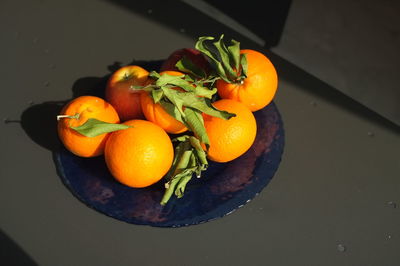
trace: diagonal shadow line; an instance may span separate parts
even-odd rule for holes
[[[14,266],[18,266],[22,265],[27,266],[36,266],[38,265],[23,249],[8,236],[0,229],[0,257],[1,265]]]
[[[296,85],[296,88],[307,92],[328,102],[357,116],[358,117],[378,125],[398,134],[400,133],[400,126],[352,98],[323,81],[309,73],[292,63],[281,57],[275,53],[267,51],[268,56],[274,64],[281,79],[283,79]]]
[[[217,36],[224,32],[226,39],[232,38],[240,41],[243,48],[254,49],[263,52],[269,57],[277,69],[280,79],[286,80],[295,84],[297,88],[321,98],[361,118],[369,121],[396,133],[400,133],[400,126],[399,126],[376,112],[350,97],[299,67],[283,58],[266,47],[262,46],[233,30],[195,9],[189,6],[182,1],[163,1],[149,0],[145,2],[138,3],[127,0],[106,0],[112,3],[146,18],[159,23],[164,26],[180,31],[180,27],[186,27],[185,34],[197,39],[200,35]]]

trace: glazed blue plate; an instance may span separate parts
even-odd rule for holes
[[[117,182],[108,171],[103,156],[92,158],[82,158],[74,155],[62,147],[54,155],[58,174],[68,189],[81,201],[91,208],[106,215],[131,224],[146,225],[161,227],[178,227],[199,224],[227,215],[246,204],[264,189],[273,177],[279,166],[284,146],[284,131],[282,121],[276,105],[272,102],[265,108],[254,113],[257,121],[257,134],[254,144],[244,155],[228,163],[218,163],[210,162],[210,166],[199,179],[193,177],[187,186],[184,197],[180,199],[174,197],[164,206],[159,204],[164,192],[164,180],[146,188],[136,189],[125,186]]]

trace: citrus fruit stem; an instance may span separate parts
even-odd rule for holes
[[[80,113],[76,113],[75,115],[57,115],[57,121],[58,121],[65,118],[75,119],[79,119],[80,115]]]

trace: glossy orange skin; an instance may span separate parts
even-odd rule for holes
[[[237,115],[227,120],[203,114],[205,127],[209,138],[210,144],[208,154],[208,158],[213,161],[220,162],[228,162],[237,158],[246,152],[252,145],[255,139],[257,130],[257,126],[255,118],[252,112],[242,103],[228,99],[222,99],[213,103],[213,106],[220,110],[224,110]]]
[[[108,168],[113,176],[121,183],[130,187],[139,188],[150,186],[160,180],[168,171],[172,164],[174,153],[172,143],[168,135],[162,128],[151,122],[144,120],[130,120],[123,123],[132,127],[130,128],[113,132],[107,142],[105,150],[105,160]]]
[[[73,116],[79,113],[80,114],[78,119],[72,118],[61,118],[58,122],[58,134],[60,139],[66,148],[77,156],[84,157],[93,157],[101,155],[104,153],[104,149],[109,133],[107,133],[94,137],[87,137],[70,128],[70,126],[76,127],[82,125],[90,118],[95,118],[102,121],[110,123],[119,123],[120,121],[117,113],[113,106],[102,99],[94,96],[82,96],[72,100],[64,106],[60,114],[61,115],[66,115]]]
[[[149,72],[143,68],[139,66],[133,65],[129,65],[121,68],[112,74],[108,81],[107,86],[105,92],[105,97],[108,102],[112,104],[118,113],[120,117],[121,121],[124,121],[133,119],[144,118],[141,107],[140,102],[140,97],[141,91],[136,92],[130,89],[132,85],[140,86],[144,86],[148,79]]]
[[[164,109],[159,103],[155,104],[149,93],[142,93],[140,97],[141,102],[142,110],[146,119],[158,125],[162,128],[167,132],[173,134],[178,134],[186,131],[187,129],[185,125],[167,113]],[[159,74],[161,75],[166,74],[178,76],[184,75],[180,72],[174,71],[164,71]]]
[[[243,103],[253,112],[261,109],[268,105],[274,98],[277,90],[278,82],[277,72],[276,72],[275,68],[269,59],[263,54],[257,51],[246,49],[241,50],[241,54],[246,54],[248,66],[248,71],[247,78],[244,79],[242,83],[228,83],[222,80],[217,80],[216,85],[219,96],[224,99],[232,99]]]

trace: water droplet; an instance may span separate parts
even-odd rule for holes
[[[152,14],[153,12],[153,10],[152,9],[148,9],[147,12],[148,14]]]
[[[317,103],[315,101],[311,101],[310,104],[315,107],[317,106]]]
[[[49,83],[51,82],[47,81],[45,83],[44,81],[44,86],[47,87],[51,84]]]
[[[184,28],[180,28],[179,30],[181,33],[185,33],[186,30]]]
[[[371,137],[375,136],[376,135],[372,132],[370,131],[366,134]]]
[[[9,123],[10,119],[8,118],[3,118],[3,122],[6,124]]]
[[[390,235],[388,235],[387,238],[390,239],[393,237]]]
[[[337,246],[337,250],[340,252],[345,252],[346,251],[346,247],[342,244],[338,244]]]
[[[391,201],[387,202],[387,205],[392,208],[397,208],[397,204],[395,202]]]

